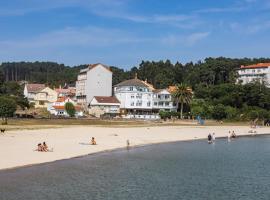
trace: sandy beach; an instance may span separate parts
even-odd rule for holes
[[[0,161],[0,169],[4,169],[54,161],[63,159],[67,159],[94,153],[126,147],[126,141],[129,140],[131,146],[135,146],[159,143],[189,140],[200,139],[206,138],[208,134],[215,132],[217,138],[220,137],[227,137],[229,130],[234,130],[237,135],[252,135],[247,131],[252,130],[247,126],[178,126],[134,127],[130,128],[114,127],[113,128],[107,127],[79,126],[70,126],[65,128],[31,130],[11,131],[0,135],[0,157],[2,158]],[[44,140],[48,144],[49,148],[53,148],[53,152],[40,152],[34,151],[38,143],[42,143]],[[270,133],[270,128],[263,127],[256,129],[258,135]],[[97,145],[90,145],[89,143],[92,137],[96,137]]]

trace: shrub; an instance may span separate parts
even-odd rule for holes
[[[213,107],[213,111],[212,115],[213,119],[220,120],[221,120],[227,117],[226,109],[224,105],[220,104],[217,105]]]
[[[71,102],[67,102],[65,105],[65,109],[67,113],[70,117],[74,117],[75,115],[75,111],[76,113],[75,108],[75,107]]]

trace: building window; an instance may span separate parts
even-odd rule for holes
[[[165,102],[165,106],[169,106],[169,102]]]
[[[130,106],[134,106],[134,102],[131,102]]]
[[[134,95],[131,95],[131,98],[134,99]]]
[[[163,102],[158,102],[159,107],[160,106],[163,106]]]
[[[138,99],[142,99],[142,95],[141,94],[137,94],[136,97]]]
[[[129,90],[132,91],[133,91],[133,87],[129,87]]]
[[[148,108],[149,107],[151,106],[151,102],[149,100],[147,103]]]
[[[158,105],[157,102],[154,102],[154,105],[157,106]]]
[[[39,105],[44,105],[45,104],[44,101],[39,101]]]
[[[142,102],[141,101],[137,101],[136,104],[136,106],[142,106]]]

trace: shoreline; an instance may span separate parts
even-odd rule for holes
[[[74,127],[51,129],[46,129],[15,131],[8,133],[3,137],[8,141],[0,140],[0,155],[3,159],[0,163],[0,171],[10,170],[47,163],[52,163],[57,161],[70,159],[103,153],[122,150],[126,149],[125,140],[131,138],[131,149],[138,148],[151,145],[198,140],[206,139],[208,132],[216,132],[216,139],[227,138],[227,130],[236,130],[237,136],[242,137],[252,136],[252,134],[245,131],[251,128],[247,127],[237,126],[233,127],[221,126],[205,126],[177,127],[173,126],[169,127],[149,127],[125,128],[91,127]],[[7,146],[13,142],[16,146],[23,141],[23,145],[28,145],[33,143],[33,141],[41,141],[45,139],[49,146],[55,148],[54,152],[35,152],[28,149],[24,152],[12,147],[5,150],[3,147]],[[262,127],[264,128],[257,128],[255,136],[266,135],[270,135],[270,128]],[[94,136],[97,140],[98,145],[92,145],[80,142],[85,138],[90,138],[90,136]],[[73,148],[67,152],[63,151],[68,145],[73,145]],[[117,137],[116,135],[111,132],[117,132]]]

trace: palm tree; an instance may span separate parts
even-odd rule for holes
[[[176,85],[175,89],[172,94],[173,98],[175,99],[176,103],[181,105],[180,112],[181,119],[183,119],[183,105],[185,104],[189,105],[191,103],[192,97],[192,92],[191,88],[186,85],[181,83],[181,84]]]

